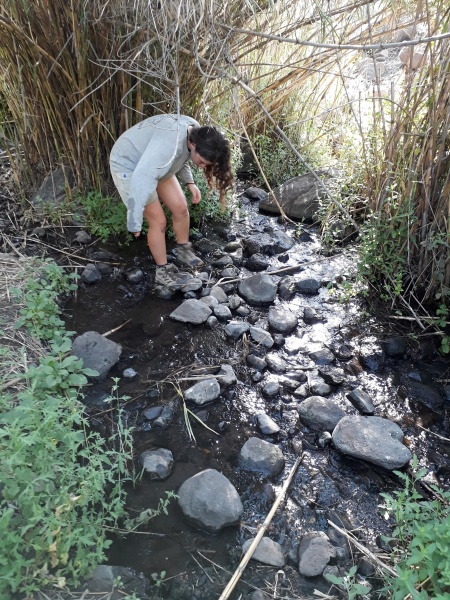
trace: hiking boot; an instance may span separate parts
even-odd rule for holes
[[[183,265],[194,268],[198,268],[204,265],[203,261],[192,251],[192,244],[189,242],[185,244],[178,244],[176,248],[176,262],[181,265]]]
[[[157,267],[155,277],[155,284],[165,287],[170,290],[174,291],[177,289],[179,289],[177,283],[180,275],[176,266],[170,263],[163,266]]]

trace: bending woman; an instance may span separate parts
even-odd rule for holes
[[[113,146],[110,156],[110,168],[115,185],[127,209],[127,227],[136,237],[140,236],[144,216],[148,223],[148,245],[157,267],[155,282],[170,288],[174,286],[177,279],[177,270],[175,266],[167,263],[167,256],[165,235],[166,221],[162,204],[170,210],[177,244],[176,257],[179,264],[195,268],[202,266],[202,260],[194,254],[189,239],[190,219],[186,199],[177,177],[187,186],[192,195],[192,204],[198,204],[201,199],[200,191],[194,182],[188,159],[204,171],[209,188],[218,187],[222,209],[226,204],[226,192],[233,186],[233,175],[230,162],[230,148],[228,140],[214,127],[201,127],[198,122],[187,116],[161,115],[151,117],[132,127],[122,134]]]

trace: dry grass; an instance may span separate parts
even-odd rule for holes
[[[0,364],[2,375],[1,384],[3,391],[15,393],[22,389],[23,383],[21,377],[31,363],[35,363],[45,355],[45,349],[40,341],[27,334],[24,330],[14,328],[20,306],[13,301],[10,293],[12,288],[23,288],[30,276],[24,264],[30,263],[30,259],[17,258],[10,254],[0,254],[0,320],[1,324],[0,337],[0,344],[3,351],[0,357]]]

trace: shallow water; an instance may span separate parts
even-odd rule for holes
[[[379,533],[388,533],[390,524],[382,516],[380,492],[396,489],[400,483],[396,476],[368,464],[342,456],[330,446],[318,447],[318,433],[310,431],[299,422],[295,401],[286,390],[274,399],[263,398],[260,387],[278,375],[266,371],[261,382],[255,383],[245,362],[246,342],[229,341],[220,327],[214,330],[173,322],[168,316],[182,301],[181,295],[172,300],[161,300],[152,293],[153,267],[143,240],[139,240],[125,251],[111,248],[123,261],[113,277],[92,286],[80,286],[76,297],[66,305],[67,327],[79,334],[91,330],[103,333],[131,321],[109,337],[123,347],[121,360],[111,371],[107,381],[92,386],[90,394],[110,391],[115,377],[120,377],[119,390],[128,423],[135,428],[135,453],[162,447],[173,451],[175,467],[170,477],[162,482],[150,481],[144,476],[140,485],[129,489],[128,505],[132,513],[156,506],[167,490],[177,490],[183,481],[204,469],[215,468],[228,477],[237,489],[244,503],[244,513],[240,527],[226,529],[214,537],[186,524],[173,501],[167,514],[152,520],[147,534],[137,534],[114,542],[109,559],[111,563],[132,567],[149,577],[164,570],[167,578],[196,570],[200,552],[211,560],[233,571],[239,559],[241,542],[252,534],[262,522],[296,457],[292,447],[292,440],[303,439],[304,457],[287,495],[283,511],[277,512],[268,534],[287,549],[294,547],[304,531],[329,530],[327,519],[338,517],[358,532],[363,542],[371,546]],[[383,339],[394,333],[389,322],[365,313],[364,305],[358,299],[343,303],[332,290],[334,282],[353,279],[357,252],[349,247],[334,257],[320,255],[320,244],[313,231],[311,242],[297,243],[283,263],[275,256],[270,259],[272,271],[310,261],[296,278],[315,277],[323,282],[318,296],[296,296],[290,301],[282,301],[283,305],[299,315],[307,305],[324,314],[324,322],[307,325],[300,319],[298,328],[276,352],[293,366],[301,365],[310,378],[317,368],[307,355],[338,340],[357,346],[361,337],[371,334]],[[430,480],[446,485],[450,443],[431,434],[429,429],[448,439],[448,404],[435,412],[410,402],[399,393],[401,378],[410,375],[431,383],[448,379],[448,364],[434,352],[428,357],[421,354],[418,348],[402,360],[388,359],[382,372],[363,371],[335,389],[330,396],[349,414],[358,414],[346,397],[349,383],[356,382],[370,394],[376,407],[376,415],[392,419],[402,427],[411,450],[428,470]],[[237,385],[225,391],[215,403],[196,412],[214,433],[192,419],[195,441],[189,438],[181,407],[168,429],[156,430],[142,417],[145,409],[163,404],[177,397],[174,383],[184,390],[191,385],[200,368],[214,368],[224,363],[232,364],[238,379]],[[266,411],[282,427],[279,435],[266,438],[280,445],[286,460],[284,473],[268,487],[266,478],[237,469],[237,456],[244,442],[251,436],[263,437],[256,427],[255,414]],[[275,218],[259,215],[251,205],[241,210],[231,227],[240,237],[277,224]],[[106,435],[110,434],[112,410],[100,401],[91,403],[88,409],[93,425]],[[145,272],[145,280],[135,286],[123,279],[123,272],[137,266]],[[252,308],[252,323],[267,328],[267,307]],[[130,381],[122,377],[123,369],[131,367],[140,375]],[[325,592],[330,586],[315,578],[314,587]],[[307,592],[310,585],[297,577],[295,585]],[[160,391],[160,398],[148,398],[148,391]],[[225,245],[213,230],[206,235]],[[242,267],[241,276],[251,274]],[[290,226],[285,229],[293,235],[294,229]]]

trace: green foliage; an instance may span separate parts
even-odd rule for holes
[[[130,477],[128,465],[132,458],[131,433],[119,427],[107,444],[96,432],[90,431],[79,396],[80,388],[95,371],[83,368],[81,360],[70,355],[71,341],[59,318],[56,299],[58,292],[70,291],[73,279],[52,263],[43,263],[41,276],[30,276],[28,291],[16,290],[15,295],[24,305],[21,321],[34,335],[41,336],[49,342],[49,353],[24,374],[25,388],[15,395],[3,393],[0,397],[0,479],[2,483],[0,499],[0,535],[2,539],[2,554],[0,558],[0,598],[10,598],[14,594],[26,595],[45,587],[75,585],[107,557],[105,553],[111,542],[106,536],[106,528],[116,528],[118,521],[126,516],[124,507],[125,495],[123,484]]]
[[[168,507],[172,499],[179,497],[171,490],[165,492],[167,497],[165,498],[160,498],[158,505],[156,509],[149,508],[141,512],[136,518],[127,518],[124,522],[125,527],[128,532],[133,531],[146,525],[154,518],[163,514],[168,515]]]
[[[271,186],[276,186],[281,184],[291,178],[304,174],[306,170],[302,162],[292,150],[281,139],[274,139],[269,135],[261,134],[255,137],[254,143],[255,151],[262,168],[268,181]],[[266,185],[260,174],[256,179],[256,182],[261,185]]]
[[[123,236],[128,239],[126,223],[126,208],[120,198],[113,198],[109,196],[104,196],[100,191],[92,191],[83,196],[78,196],[76,200],[77,204],[85,214],[86,225],[89,231],[94,235],[105,241],[112,236]]]
[[[387,539],[395,543],[393,554],[398,577],[388,580],[386,588],[390,590],[392,600],[401,600],[411,594],[412,600],[433,598],[441,600],[447,599],[450,588],[450,493],[431,485],[436,494],[436,500],[425,500],[416,490],[417,483],[427,472],[423,469],[417,470],[418,462],[415,456],[412,464],[415,474],[413,478],[401,472],[395,472],[404,481],[404,489],[391,495],[382,493],[385,503],[383,507],[387,518],[393,516],[397,522],[391,537]]]
[[[163,584],[166,574],[166,570],[165,572],[164,570],[159,573],[155,572],[151,574],[151,577],[153,581],[155,586],[158,588]]]
[[[357,568],[354,564],[345,576],[339,577],[332,574],[325,574],[325,578],[345,593],[348,600],[354,600],[355,598],[362,597],[368,598],[367,594],[371,591],[371,586],[359,583],[357,582],[356,575]]]
[[[63,331],[64,324],[60,317],[60,309],[58,305],[58,298],[77,288],[74,282],[77,276],[72,273],[67,275],[54,262],[47,262],[42,264],[42,273],[36,277],[34,266],[28,268],[29,277],[24,289],[14,288],[10,292],[14,299],[23,306],[19,311],[20,317],[15,325],[16,328],[25,327],[35,337],[42,340],[49,340],[55,337],[57,331]]]

